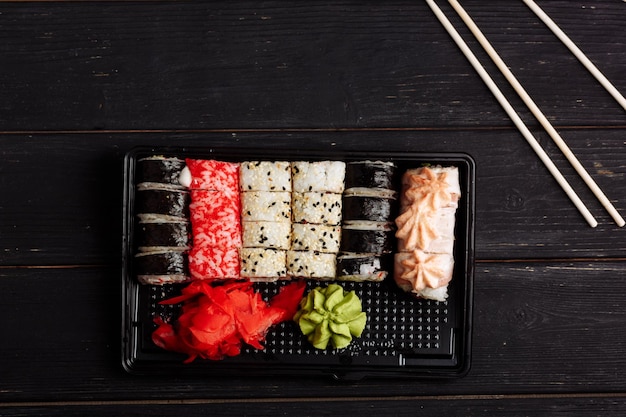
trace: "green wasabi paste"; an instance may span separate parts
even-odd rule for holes
[[[367,319],[366,313],[362,311],[362,303],[354,291],[346,292],[339,284],[330,284],[327,288],[318,287],[312,290],[301,300],[299,309],[294,318],[303,333],[314,347],[318,349],[325,349],[330,341],[333,347],[338,349],[346,347],[351,343],[353,337],[360,337],[365,327]]]

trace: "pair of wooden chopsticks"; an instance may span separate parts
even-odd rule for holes
[[[487,72],[445,15],[433,0],[426,0],[431,9],[466,57],[527,141],[591,227],[596,227],[598,223],[529,130]],[[563,153],[594,194],[620,227],[624,226],[626,222],[590,176],[557,132],[518,81],[470,17],[456,0],[449,0],[449,2],[508,81]],[[547,15],[531,0],[523,0],[537,15],[566,45],[622,106],[626,109],[626,100]]]

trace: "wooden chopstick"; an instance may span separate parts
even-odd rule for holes
[[[470,30],[480,44],[499,69],[510,84],[550,136],[562,152],[573,167],[617,224],[620,227],[624,226],[626,222],[619,213],[594,180],[585,169],[562,138],[525,90],[507,66],[475,23],[463,8],[457,0],[448,0],[451,5]]]
[[[626,99],[591,61],[587,57],[577,46],[560,28],[533,0],[522,0],[548,27],[562,42],[587,69],[614,98],[626,111]]]
[[[511,105],[465,42],[445,15],[433,0],[425,0],[435,15],[477,72],[483,81],[490,90],[507,114],[552,175],[588,223],[592,227],[596,227],[598,223],[546,153],[523,122]]]

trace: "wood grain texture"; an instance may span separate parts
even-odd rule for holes
[[[626,240],[509,87],[444,0],[439,3],[601,224],[590,229],[504,113],[423,1],[328,1],[80,1],[0,2],[0,316],[0,415],[326,415],[375,413],[379,415],[623,415],[626,410],[624,307],[626,303]],[[358,148],[379,152],[466,152],[476,160],[476,263],[472,368],[466,377],[456,380],[371,379],[339,383],[325,377],[220,378],[138,377],[127,375],[120,366],[122,199],[124,153],[136,146],[232,147],[236,149],[259,147],[348,154]],[[626,114],[522,2],[465,0],[461,2],[622,215],[626,215]],[[626,7],[619,1],[543,0],[538,2],[619,89],[626,92]]]
[[[563,394],[568,393],[625,392],[626,386],[622,376],[626,368],[623,352],[626,345],[626,336],[621,330],[625,319],[626,291],[622,278],[626,273],[626,265],[622,262],[568,263],[478,264],[475,280],[473,345],[471,370],[465,378],[448,381],[373,378],[355,382],[337,383],[329,377],[280,377],[262,378],[228,377],[136,377],[125,374],[121,367],[120,346],[121,305],[119,293],[120,271],[115,268],[36,269],[0,269],[0,315],[12,318],[1,322],[0,367],[3,371],[3,388],[0,394],[0,401],[73,401],[139,400],[154,401],[190,399],[244,401],[266,398],[311,398],[470,395]],[[50,337],[50,329],[55,329],[54,337]],[[19,306],[11,300],[21,299]]]
[[[596,230],[588,226],[516,130],[456,131],[422,131],[286,132],[264,133],[233,132],[185,134],[82,134],[4,135],[0,171],[11,174],[11,180],[4,180],[3,189],[8,197],[0,207],[0,265],[119,265],[122,237],[123,155],[135,146],[235,147],[239,149],[267,147],[336,153],[364,150],[379,152],[466,152],[476,159],[476,254],[478,259],[558,258],[570,257],[623,257],[626,248],[622,230],[615,225],[565,161],[556,159],[601,223]],[[626,210],[626,184],[623,180],[626,173],[626,150],[623,146],[623,130],[566,131],[570,144],[620,211]],[[590,146],[599,141],[603,146]]]
[[[4,91],[0,98],[0,130],[119,129],[165,129],[303,127],[512,126],[506,116],[424,2],[262,2],[154,2],[101,2],[1,3],[0,48],[3,58],[0,79]],[[468,2],[468,8],[479,22],[488,22],[487,34],[548,115],[557,125],[625,125],[624,113],[521,2]],[[626,9],[605,1],[588,8],[583,2],[545,1],[551,13],[580,35],[575,38],[621,89],[626,89],[626,55],[621,47],[626,40]],[[502,81],[490,65],[494,78]]]
[[[191,417],[211,415],[230,416],[247,416],[272,417],[278,415],[319,416],[333,416],[347,412],[355,415],[371,413],[388,416],[406,416],[425,415],[437,417],[454,415],[475,416],[497,416],[509,417],[535,415],[550,416],[575,416],[620,415],[626,411],[626,402],[623,397],[601,396],[560,397],[543,396],[486,398],[482,397],[437,397],[379,398],[357,401],[353,399],[341,399],[333,400],[325,399],[313,400],[309,399],[266,401],[234,402],[209,401],[195,400],[187,402],[183,401],[164,401],[157,404],[151,404],[131,402],[111,402],[52,404],[35,404],[13,405],[0,408],[4,416],[40,415],[43,411],[47,416],[108,416],[114,414],[149,416],[178,416],[183,415]]]

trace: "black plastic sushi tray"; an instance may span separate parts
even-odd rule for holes
[[[365,377],[387,377],[452,378],[464,376],[470,368],[471,350],[474,261],[474,195],[475,167],[473,159],[465,153],[387,153],[377,152],[321,153],[272,149],[188,148],[137,148],[128,153],[125,158],[123,231],[122,320],[122,365],[129,373],[147,375],[301,375],[328,375],[340,379],[359,379]],[[244,346],[240,355],[219,360],[198,359],[184,365],[185,355],[166,351],[154,345],[150,336],[156,327],[153,319],[158,316],[166,320],[176,316],[178,307],[158,304],[163,300],[179,294],[183,284],[145,285],[139,283],[133,273],[133,236],[135,224],[135,170],[138,159],[155,155],[183,158],[214,159],[228,161],[263,160],[340,160],[344,161],[377,160],[396,162],[399,172],[428,164],[458,167],[462,194],[456,216],[454,255],[455,260],[453,278],[448,288],[448,299],[443,302],[415,298],[397,288],[390,275],[384,282],[339,282],[347,290],[354,290],[360,298],[368,319],[364,333],[344,349],[316,349],[302,336],[295,322],[284,322],[270,329],[262,350]],[[254,283],[255,288],[267,299],[277,293],[283,281],[271,283]],[[319,282],[308,280],[307,290],[320,286]]]

